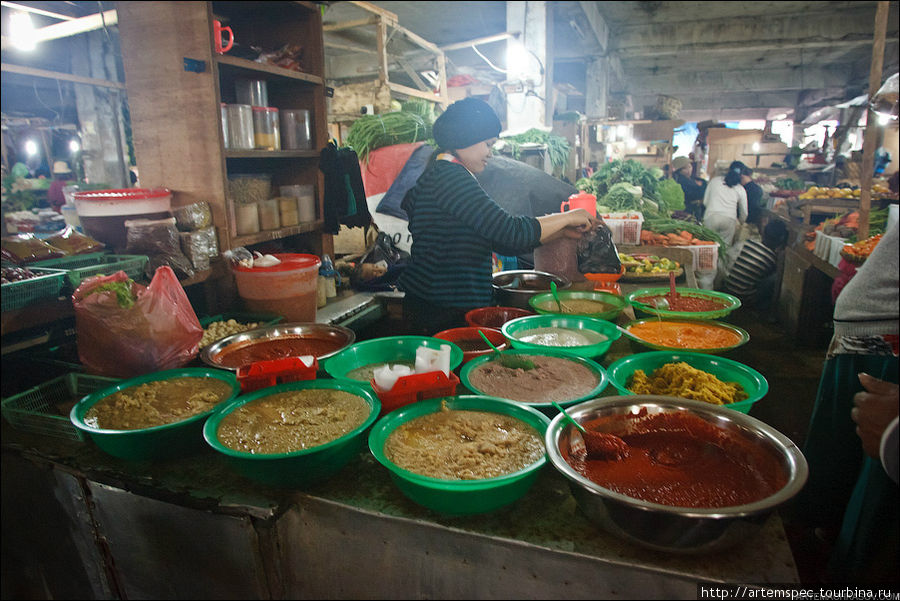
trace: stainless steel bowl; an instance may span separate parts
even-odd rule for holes
[[[760,529],[772,512],[796,495],[805,484],[808,473],[807,463],[797,446],[785,436],[759,420],[733,410],[697,401],[650,395],[631,395],[599,398],[568,407],[567,411],[577,422],[584,423],[606,416],[625,415],[646,408],[649,414],[685,411],[697,416],[723,430],[746,437],[775,455],[779,460],[787,479],[785,486],[774,494],[757,502],[733,507],[701,509],[666,506],[623,495],[592,482],[573,469],[565,460],[561,450],[568,451],[571,445],[583,444],[575,429],[558,413],[546,431],[545,440],[550,463],[566,477],[578,506],[586,516],[607,531],[625,540],[662,552],[681,554],[705,553],[725,548],[747,540]]]
[[[571,281],[563,276],[541,271],[529,270],[511,270],[494,273],[493,277],[492,286],[496,303],[501,306],[508,306],[531,310],[529,303],[530,298],[537,294],[549,292],[551,282],[556,282],[558,289],[565,289],[571,287]]]
[[[223,354],[226,349],[235,345],[240,345],[248,341],[299,336],[334,341],[339,345],[335,350],[317,357],[319,363],[355,342],[355,333],[350,329],[340,326],[316,323],[285,323],[258,328],[231,335],[219,340],[208,346],[201,353],[201,358],[203,362],[213,367],[237,371],[236,368],[227,367],[218,362],[217,358]]]

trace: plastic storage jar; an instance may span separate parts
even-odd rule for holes
[[[239,296],[243,299],[247,311],[281,315],[288,322],[315,322],[316,316],[318,272],[321,262],[317,256],[304,254],[274,254],[282,262],[277,266],[248,268],[238,265],[233,268]]]
[[[310,116],[310,111],[301,109],[282,109],[280,113],[282,144],[282,149],[299,150],[308,150],[312,148],[312,140]]]
[[[170,217],[172,195],[170,190],[163,188],[134,188],[87,191],[74,193],[73,197],[78,218],[86,234],[103,243],[117,252],[124,252],[127,242],[127,231],[124,224],[126,220],[145,218],[153,220]]]
[[[268,150],[272,151],[281,149],[280,137],[279,110],[273,107],[253,106],[253,117],[255,148],[262,150]]]
[[[266,80],[239,79],[235,81],[235,89],[237,101],[242,104],[263,107],[267,107],[268,103],[267,84]]]
[[[260,232],[260,224],[258,203],[249,203],[237,204],[237,202],[234,206],[236,230],[237,235],[246,235]]]
[[[299,217],[297,199],[293,197],[286,196],[282,196],[277,198],[279,205],[279,209],[282,227],[295,226],[299,224]]]
[[[279,212],[279,203],[277,197],[258,203],[259,211],[259,221],[260,229],[265,230],[274,230],[281,228],[281,222]]]
[[[253,149],[255,144],[254,136],[253,115],[252,106],[245,104],[226,104],[224,109],[223,118],[223,127],[226,127],[225,140],[225,148],[239,150]]]

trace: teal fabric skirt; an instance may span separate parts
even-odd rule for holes
[[[863,390],[858,378],[860,371],[893,383],[898,383],[898,357],[886,355],[839,354],[828,358],[825,363],[803,451],[809,465],[809,480],[792,505],[795,517],[803,523],[839,533],[828,566],[828,578],[835,582],[852,582],[896,580],[900,526],[900,506],[898,502],[898,485],[887,476],[880,462],[865,455],[850,415],[855,393]]]

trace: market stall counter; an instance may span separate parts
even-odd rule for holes
[[[472,598],[697,598],[697,583],[798,583],[797,570],[779,517],[774,513],[755,536],[723,553],[689,556],[664,554],[628,544],[600,530],[579,511],[563,477],[546,465],[532,489],[519,501],[502,510],[475,516],[450,517],[428,511],[406,499],[368,452],[362,453],[332,479],[304,491],[268,488],[236,474],[221,455],[209,448],[191,456],[162,461],[127,462],[108,456],[90,443],[75,443],[13,430],[3,423],[3,523],[4,591],[23,591],[39,582],[42,596],[90,598]]]

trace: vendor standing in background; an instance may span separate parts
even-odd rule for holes
[[[741,176],[741,182],[747,195],[747,211],[748,209],[747,223],[755,225],[758,229],[761,236],[763,226],[761,222],[763,207],[763,189],[752,179],[753,171],[750,167],[744,166]]]
[[[685,210],[690,213],[696,218],[698,222],[702,221],[703,215],[703,200],[705,189],[705,182],[701,183],[702,180],[696,180],[691,176],[692,164],[688,157],[682,156],[672,160],[672,178],[683,188],[685,199]]]
[[[703,202],[705,209],[703,220],[703,225],[719,234],[728,246],[732,246],[738,226],[746,221],[748,214],[747,193],[741,184],[743,171],[748,168],[740,161],[733,161],[730,166],[727,173],[723,176],[716,176],[709,183],[705,192]]]
[[[66,202],[63,190],[72,178],[73,174],[66,161],[55,161],[53,167],[53,172],[54,180],[50,185],[47,194],[47,198],[49,207],[61,214],[61,208]]]
[[[433,134],[438,147],[415,186],[408,191],[401,205],[409,217],[409,230],[412,236],[411,257],[397,284],[405,293],[403,304],[404,318],[412,334],[432,335],[440,330],[465,326],[464,316],[467,310],[492,305],[492,252],[511,256],[531,251],[541,243],[563,236],[578,238],[592,227],[592,220],[588,212],[582,209],[538,217],[511,215],[488,195],[473,176],[484,169],[491,156],[493,144],[502,129],[500,120],[486,102],[469,97],[452,104],[434,123]]]

